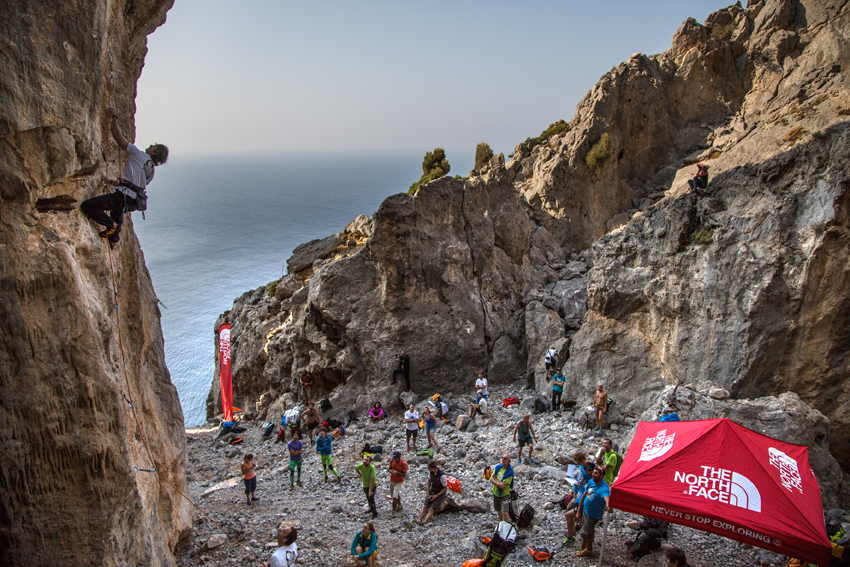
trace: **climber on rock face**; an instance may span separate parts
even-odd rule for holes
[[[115,192],[88,199],[82,203],[81,210],[90,218],[106,228],[98,234],[107,239],[112,247],[118,242],[124,212],[128,212],[145,209],[147,197],[145,191],[147,185],[154,177],[154,167],[166,163],[168,156],[168,148],[161,144],[152,144],[144,152],[128,141],[122,133],[118,124],[118,115],[113,108],[109,108],[111,134],[119,147],[128,153],[128,160],[120,180],[104,180],[115,187]]]
[[[708,166],[698,162],[697,166],[698,170],[696,176],[692,179],[688,181],[689,187],[693,190],[698,188],[703,189],[707,187],[708,177]]]

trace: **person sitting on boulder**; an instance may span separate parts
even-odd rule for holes
[[[105,180],[110,184],[115,186],[114,192],[89,199],[82,203],[81,210],[84,214],[106,228],[98,234],[107,240],[112,248],[118,241],[124,213],[138,210],[141,199],[146,199],[145,189],[154,176],[155,167],[167,162],[169,150],[164,144],[154,144],[142,151],[128,141],[121,131],[118,122],[118,116],[114,108],[109,108],[111,133],[118,146],[128,154],[128,160],[120,180]]]
[[[469,417],[474,418],[476,414],[481,413],[479,414],[485,415],[487,412],[487,405],[488,403],[486,398],[482,398],[476,403],[471,403]]]
[[[372,422],[377,422],[385,419],[385,413],[379,401],[376,401],[372,407],[369,412],[369,416]]]
[[[689,187],[693,190],[697,188],[703,189],[707,187],[708,175],[708,171],[709,167],[698,162],[697,166],[698,170],[696,176],[692,179],[688,181]]]
[[[427,524],[433,516],[436,511],[440,509],[445,499],[448,486],[448,480],[445,474],[439,469],[436,461],[430,460],[427,466],[429,477],[426,486],[426,498],[424,502],[423,508],[418,519],[413,522],[419,525],[423,526]]]

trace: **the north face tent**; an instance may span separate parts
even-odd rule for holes
[[[825,530],[820,490],[809,464],[807,447],[786,443],[762,435],[726,419],[683,422],[640,422],[617,479],[612,486],[610,504],[612,508],[693,527],[825,567],[830,561],[831,546]]]

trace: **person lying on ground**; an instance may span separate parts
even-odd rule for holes
[[[513,442],[517,442],[517,433],[519,433],[518,445],[519,461],[520,465],[522,462],[522,453],[524,445],[528,445],[529,450],[528,459],[528,463],[530,464],[533,448],[533,444],[536,439],[536,435],[530,420],[530,414],[526,413],[521,420],[517,422],[513,431]]]
[[[351,553],[355,565],[359,567],[373,567],[377,554],[377,537],[372,522],[366,522],[355,536],[352,542]]]
[[[448,481],[446,476],[438,467],[436,461],[432,460],[427,464],[427,469],[429,473],[428,481],[426,483],[426,498],[424,502],[423,508],[418,519],[413,521],[421,526],[426,525],[444,502],[448,486]]]
[[[103,181],[115,186],[114,192],[89,199],[82,203],[81,210],[84,214],[106,228],[98,234],[107,240],[112,248],[118,241],[124,213],[138,210],[140,204],[147,199],[145,189],[154,177],[155,167],[167,162],[169,150],[164,144],[152,144],[144,152],[128,141],[121,131],[118,122],[118,116],[114,108],[110,107],[110,130],[113,138],[120,148],[127,153],[127,163],[121,175],[121,179],[116,181],[107,179]]]

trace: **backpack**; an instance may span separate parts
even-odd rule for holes
[[[343,424],[341,421],[334,419],[330,418],[326,420],[327,426],[330,430],[337,429],[335,428],[340,428]]]
[[[374,454],[379,454],[383,453],[383,447],[379,445],[376,445],[371,447],[371,452]]]
[[[461,493],[461,486],[459,481],[455,477],[447,475],[447,484],[448,488],[455,492]]]
[[[628,552],[633,559],[637,560],[653,552],[661,547],[661,533],[655,529],[649,529],[644,532],[639,533],[635,540],[626,542]]]
[[[537,398],[534,403],[534,413],[537,414],[545,412],[549,409],[549,404],[541,399]]]
[[[329,411],[329,410],[333,409],[333,407],[331,403],[328,399],[324,399],[319,402],[319,407],[320,411],[325,412]]]
[[[417,456],[422,456],[433,457],[433,448],[429,447],[428,448],[419,450],[416,453]]]
[[[274,432],[275,426],[274,422],[270,422],[264,427],[263,437],[266,438],[270,437]]]
[[[339,437],[345,435],[345,431],[343,427],[341,426],[332,431],[331,436],[334,439]]]
[[[501,567],[504,563],[509,553],[513,552],[516,546],[517,532],[516,528],[508,522],[500,521],[495,530],[492,537],[487,550],[482,567]]]
[[[507,407],[514,404],[519,404],[520,402],[518,398],[514,397],[510,397],[508,398],[504,398],[503,401],[503,407]]]
[[[517,522],[517,526],[520,528],[525,528],[532,524],[531,523],[535,513],[535,511],[530,504],[526,504],[521,511],[518,517]]]
[[[661,417],[658,421],[661,422],[676,422],[680,421],[680,419],[677,413],[673,412],[669,413],[668,413]]]
[[[484,561],[483,559],[472,559],[464,562],[462,567],[480,567],[483,565]]]
[[[484,467],[483,474],[483,479],[488,480],[489,480],[493,473],[491,467],[488,465]]]
[[[549,559],[554,555],[545,547],[529,547],[529,555],[537,561],[544,561]]]
[[[235,437],[230,440],[230,443],[234,445],[243,442],[243,438],[241,437]]]
[[[357,417],[356,412],[353,410],[349,410],[347,414],[348,425],[349,424],[354,421],[359,421]]]
[[[618,453],[616,453],[617,461],[616,465],[615,465],[613,474],[613,478],[616,479],[618,475],[624,460],[623,456]]]

